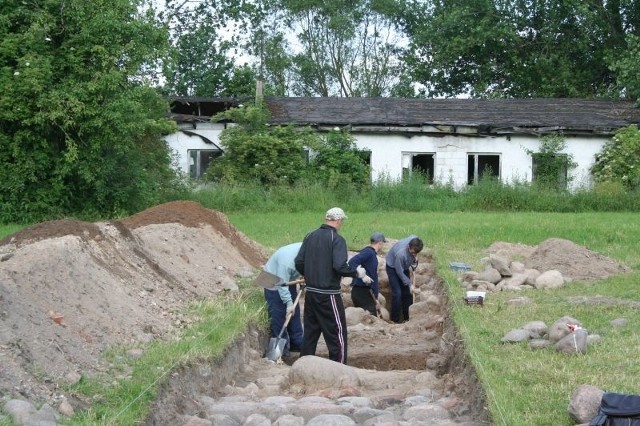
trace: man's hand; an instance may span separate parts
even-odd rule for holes
[[[361,266],[359,266],[356,268],[357,272],[357,277],[361,279],[363,279],[366,275],[366,270]]]
[[[289,302],[287,305],[286,311],[286,315],[289,316],[289,315],[293,315],[294,311],[295,311],[295,307],[293,303]]]
[[[373,281],[373,279],[367,275],[365,275],[362,279],[362,281],[366,284],[371,284]]]

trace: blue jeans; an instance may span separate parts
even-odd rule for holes
[[[413,303],[413,298],[410,286],[405,286],[394,268],[386,267],[386,269],[392,294],[390,320],[396,323],[401,322],[401,314],[404,321],[409,321],[409,308]],[[403,272],[408,277],[409,275],[409,270]]]
[[[264,293],[267,304],[270,323],[271,337],[277,337],[283,327],[286,317],[286,304],[281,301],[278,290],[266,290],[265,288]],[[301,321],[300,308],[298,304],[294,313],[281,337],[287,339],[287,344],[284,352],[286,355],[291,347],[301,348],[303,339],[303,330]],[[296,285],[291,285],[289,288],[293,301],[296,297],[298,292]]]

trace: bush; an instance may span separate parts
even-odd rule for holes
[[[596,182],[600,183],[607,182],[620,182],[628,189],[635,189],[640,188],[640,132],[637,125],[632,125],[618,130],[612,139],[605,144],[601,153],[596,157],[596,161],[591,171]]]

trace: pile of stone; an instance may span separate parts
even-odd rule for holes
[[[527,268],[523,262],[519,261],[512,261],[507,257],[496,254],[491,254],[481,260],[484,266],[484,270],[480,272],[474,271],[469,271],[462,273],[459,279],[463,287],[469,291],[519,291],[527,289],[550,289],[562,287],[566,283],[572,280],[570,277],[565,277],[560,271],[555,269],[543,271],[532,268]]]
[[[601,339],[599,335],[591,334],[582,326],[581,322],[576,319],[569,316],[564,316],[555,322],[550,328],[542,321],[533,321],[511,330],[500,340],[504,343],[516,343],[526,341],[531,349],[540,349],[553,345],[556,350],[560,352],[572,354],[579,353],[584,354],[587,350],[588,345]]]
[[[472,271],[465,272],[459,277],[464,288],[471,291],[502,291],[506,290],[517,291],[527,289],[551,289],[561,287],[568,282],[577,281],[584,282],[602,280],[614,275],[627,273],[632,270],[628,266],[567,240],[556,238],[551,238],[542,242],[537,246],[530,246],[500,242],[494,243],[488,250],[489,255],[481,260],[484,269],[480,272]]]

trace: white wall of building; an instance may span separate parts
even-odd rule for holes
[[[211,150],[221,147],[219,138],[222,131],[225,127],[224,124],[216,123],[196,123],[196,128],[191,124],[180,125],[179,128],[187,132],[179,131],[170,135],[165,136],[165,140],[173,153],[177,161],[177,166],[179,170],[188,176],[190,167],[188,154],[189,150]],[[204,139],[214,142],[216,145],[209,144]]]
[[[397,181],[402,177],[403,166],[407,167],[413,154],[434,154],[434,179],[442,184],[451,183],[457,188],[466,187],[468,175],[468,154],[479,154],[498,155],[500,159],[500,177],[504,183],[531,182],[532,174],[532,160],[527,150],[538,152],[540,145],[540,138],[533,136],[476,137],[458,135],[433,136],[427,135],[409,135],[385,133],[353,133],[358,148],[371,151],[372,178],[374,182],[382,178]],[[179,169],[189,174],[189,160],[188,151],[194,149],[215,149],[221,146],[219,138],[225,124],[213,123],[197,123],[195,130],[191,124],[184,126],[185,131],[199,135],[215,143],[216,147],[206,143],[201,137],[189,135],[181,131],[168,136],[164,139],[177,156]],[[571,180],[569,188],[574,189],[590,185],[590,168],[594,163],[596,154],[600,152],[608,137],[583,137],[567,136],[565,153],[572,155],[578,167],[570,171]]]
[[[500,155],[500,176],[503,182],[530,182],[532,177],[532,159],[526,150],[538,151],[540,147],[540,139],[535,136],[473,137],[457,135],[448,135],[440,137],[425,135],[377,134],[354,134],[358,148],[371,151],[372,180],[376,181],[381,178],[400,179],[402,175],[403,159],[407,167],[407,154],[434,154],[435,166],[434,178],[441,183],[451,183],[459,189],[467,184],[467,157],[469,153]],[[596,154],[600,152],[608,138],[566,137],[566,147],[564,153],[571,154],[578,167],[570,171],[572,189],[590,184],[590,168],[594,163]]]

